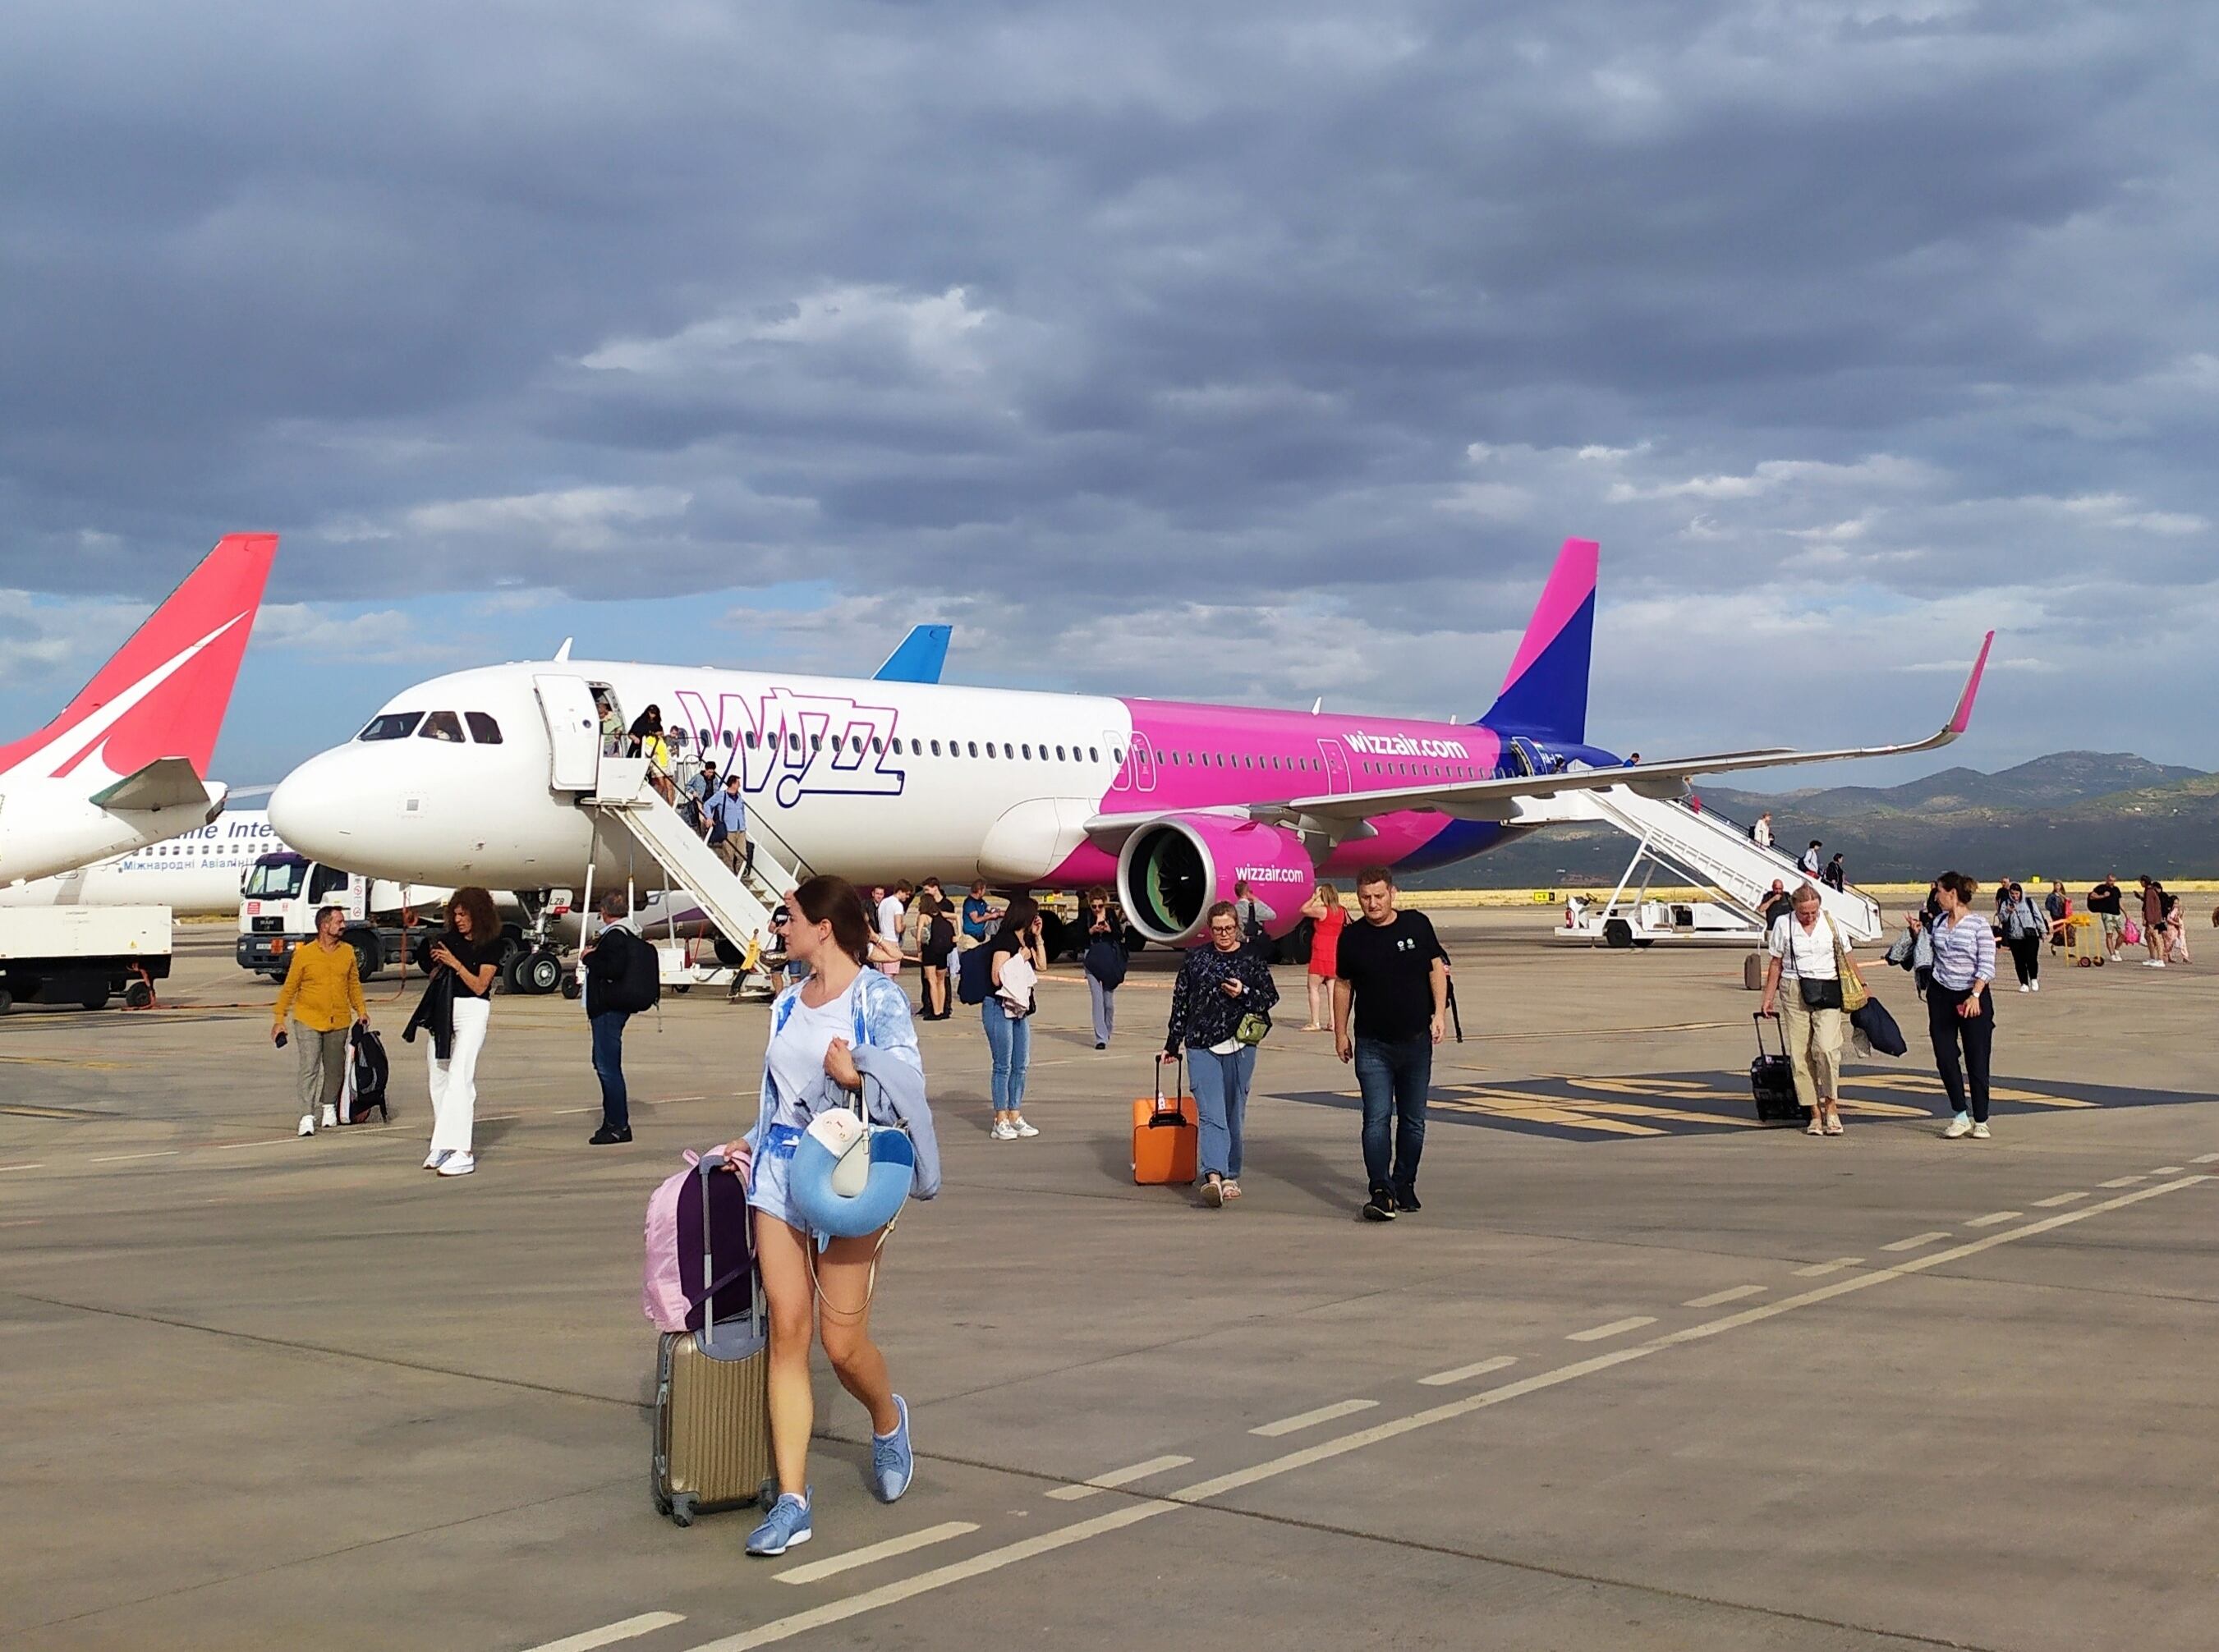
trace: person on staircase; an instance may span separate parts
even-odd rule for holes
[[[735,772],[726,776],[722,788],[707,808],[707,842],[728,869],[745,881],[753,874],[753,848],[747,835],[747,811],[741,791],[742,776]]]

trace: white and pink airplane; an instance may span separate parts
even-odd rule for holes
[[[48,726],[0,748],[0,885],[18,885],[151,844],[214,821],[225,806],[226,789],[206,782],[208,764],[277,550],[275,534],[227,535]]]
[[[1768,748],[1628,765],[1584,740],[1598,545],[1568,539],[1493,706],[1478,723],[1454,724],[1188,703],[558,658],[464,671],[420,684],[389,700],[353,741],[309,759],[270,798],[270,823],[289,843],[320,860],[395,881],[526,889],[578,885],[592,854],[599,880],[630,876],[632,860],[576,805],[594,786],[600,752],[594,694],[607,693],[627,721],[650,703],[701,752],[741,774],[749,813],[792,853],[795,875],[831,872],[861,882],[930,873],[1037,889],[1114,885],[1129,920],[1146,938],[1176,944],[1197,935],[1208,907],[1246,879],[1289,929],[1315,881],[1379,863],[1406,870],[1434,866],[1483,852],[1513,833],[1566,817],[1549,805],[1567,792],[1615,786],[1676,798],[1694,775],[1919,751],[1948,743],[1967,729],[1989,646],[1985,642],[1948,724],[1915,744],[1807,752]]]

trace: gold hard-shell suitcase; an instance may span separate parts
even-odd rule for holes
[[[689,1525],[696,1513],[774,1500],[775,1489],[768,1403],[768,1348],[759,1310],[741,1321],[727,1321],[711,1331],[663,1333],[659,1339],[653,1492],[656,1508],[681,1526]]]

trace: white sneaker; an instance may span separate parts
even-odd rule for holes
[[[2032,989],[2028,984],[2022,984],[2017,988],[2018,993],[2024,994],[2029,992]]]
[[[1015,1134],[1021,1138],[1029,1138],[1037,1137],[1041,1133],[1036,1127],[1033,1127],[1020,1115],[1015,1122],[1014,1127]]]
[[[1962,1138],[1971,1133],[1974,1127],[1968,1114],[1960,1113],[1955,1115],[1949,1124],[1942,1133],[1944,1139],[1955,1140]]]
[[[2146,966],[2160,969],[2166,967],[2165,960],[2159,959],[2145,960]]]
[[[335,1107],[326,1105],[322,1111],[320,1123],[323,1127],[336,1127],[339,1122]]]
[[[433,1150],[427,1155],[422,1168],[428,1171],[438,1171],[451,1155],[451,1150]]]
[[[1987,1140],[1991,1138],[1991,1131],[1988,1124],[1985,1122],[1976,1122],[1971,1127],[1970,1135],[1974,1140]]]
[[[316,1127],[314,1115],[304,1114],[301,1119],[296,1135],[304,1137],[313,1135]]]
[[[990,1131],[990,1140],[1004,1141],[1018,1140],[1018,1131],[1005,1121],[998,1121]]]
[[[2037,994],[2041,990],[2040,983],[2038,978],[2030,984],[2029,990]]]
[[[443,1163],[438,1165],[437,1173],[443,1177],[455,1177],[470,1174],[475,1171],[475,1158],[468,1152],[455,1152],[447,1156]]]

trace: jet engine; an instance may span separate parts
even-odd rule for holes
[[[1117,879],[1120,898],[1128,920],[1147,940],[1178,945],[1200,937],[1209,906],[1221,900],[1232,901],[1238,881],[1248,881],[1256,897],[1276,914],[1266,928],[1275,938],[1294,928],[1300,921],[1300,908],[1314,890],[1316,870],[1301,836],[1284,828],[1224,816],[1198,813],[1169,816],[1141,826],[1128,835],[1119,856]]]

